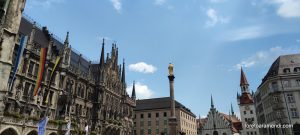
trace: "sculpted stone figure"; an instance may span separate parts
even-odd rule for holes
[[[169,63],[169,68],[168,66],[169,71],[169,75],[174,75],[173,72],[173,67],[174,67],[172,63]]]

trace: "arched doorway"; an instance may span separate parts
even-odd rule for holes
[[[300,135],[300,124],[296,123],[293,125],[293,129],[294,135]]]
[[[9,129],[4,130],[0,135],[18,135],[17,131],[16,130],[12,128],[7,128]]]
[[[57,133],[53,132],[50,134],[48,135],[57,135]]]
[[[218,135],[218,133],[219,132],[215,131],[214,130],[213,135]]]
[[[33,130],[31,131],[26,135],[38,135],[38,132],[35,130]]]

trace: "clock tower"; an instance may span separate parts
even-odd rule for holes
[[[241,94],[239,93],[237,93],[237,99],[240,111],[240,114],[243,128],[242,133],[242,135],[259,135],[259,133],[258,129],[252,128],[247,128],[246,125],[255,124],[257,124],[257,120],[255,108],[253,97],[253,93],[250,93],[249,89],[249,85],[245,75],[243,71],[243,69],[241,69],[241,75],[240,82]]]

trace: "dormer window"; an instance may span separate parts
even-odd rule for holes
[[[286,73],[290,73],[290,68],[287,68],[283,69],[283,72]]]
[[[294,70],[294,72],[300,72],[300,67],[295,67]]]

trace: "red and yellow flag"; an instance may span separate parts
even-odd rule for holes
[[[47,49],[45,48],[41,48],[40,55],[40,59],[38,73],[35,86],[34,91],[34,96],[36,96],[40,87],[43,76],[45,66],[47,53]]]

